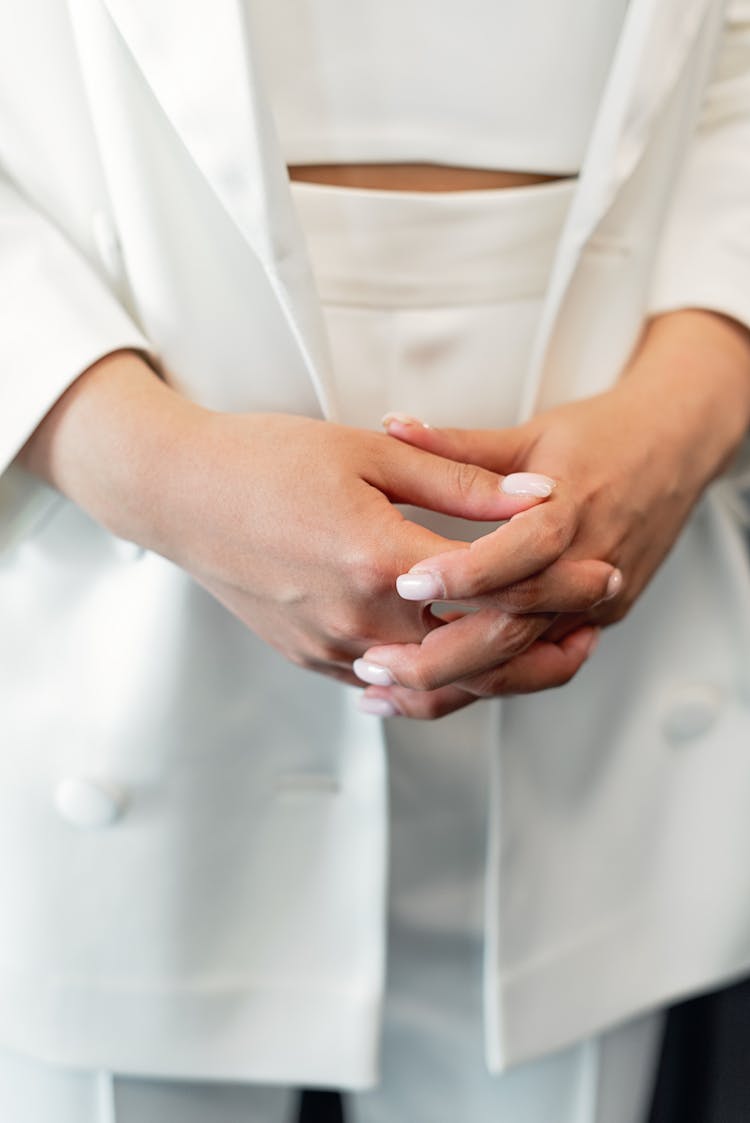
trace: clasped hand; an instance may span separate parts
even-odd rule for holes
[[[355,668],[369,686],[361,703],[370,712],[425,718],[441,716],[482,697],[535,691],[569,682],[594,649],[600,627],[622,620],[668,553],[706,486],[729,463],[747,427],[750,383],[750,337],[738,325],[710,313],[686,311],[653,320],[621,381],[610,391],[542,413],[524,425],[504,430],[438,430],[394,414],[384,420],[389,434],[403,443],[498,473],[541,472],[558,481],[550,497],[467,546],[424,558],[397,582],[402,596],[419,600],[456,602],[474,609],[431,631],[419,642],[371,646]],[[607,586],[585,604],[581,558],[609,564]]]
[[[426,557],[465,554],[465,543],[443,537],[407,519],[395,504],[407,504],[469,519],[498,522],[509,519],[517,548],[504,560],[501,583],[511,586],[507,593],[493,593],[493,660],[498,663],[519,654],[560,611],[585,610],[604,597],[613,566],[597,561],[564,562],[526,580],[549,561],[558,544],[539,532],[545,521],[520,523],[520,512],[545,502],[540,496],[503,490],[504,476],[376,433],[289,415],[218,415],[200,419],[200,435],[182,441],[196,467],[179,473],[180,498],[165,504],[175,528],[160,526],[164,541],[155,546],[187,570],[238,618],[295,664],[360,686],[351,665],[369,649],[398,639],[414,651],[422,651],[432,631],[461,631],[461,623],[442,627],[425,599],[396,596],[396,578]],[[579,653],[565,655],[568,647],[547,644],[559,651],[569,674],[579,664]],[[551,684],[560,670],[539,668],[534,689]],[[457,660],[449,656],[440,672],[450,682]],[[226,491],[227,466],[232,465],[233,488]],[[476,638],[485,653],[491,649],[486,635]],[[191,470],[199,473],[193,484],[188,483]]]
[[[497,431],[438,430],[392,418],[386,435],[291,415],[218,414],[190,402],[157,378],[139,355],[125,350],[104,357],[80,376],[54,406],[19,455],[19,463],[51,484],[112,532],[162,554],[191,574],[239,619],[293,662],[358,685],[367,678],[362,705],[374,713],[434,718],[487,695],[535,691],[567,682],[591,653],[598,626],[620,619],[658,567],[706,485],[726,466],[750,425],[750,332],[713,312],[684,311],[655,318],[621,381],[607,393],[549,411],[516,428]],[[472,544],[450,540],[405,519],[397,503],[501,525]],[[529,494],[517,473],[547,476],[556,482],[549,496]],[[441,622],[430,608],[441,599],[471,608]]]

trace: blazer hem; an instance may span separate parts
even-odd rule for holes
[[[648,916],[637,908],[626,921],[621,918],[596,936],[529,968],[523,967],[499,977],[494,987],[496,1033],[487,1036],[487,1064],[493,1073],[577,1043],[643,1013],[724,984],[748,972],[750,968],[750,947],[743,945],[728,953],[721,931],[712,933],[702,932],[695,916]]]
[[[128,1076],[253,1082],[366,1089],[377,1081],[381,1001],[379,993],[348,993],[336,987],[272,985],[185,987],[43,982],[29,976],[0,979],[1,1009],[7,1013],[0,1020],[0,1043],[45,1063],[76,1069],[105,1070]]]

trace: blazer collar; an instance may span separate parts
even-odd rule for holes
[[[209,6],[199,0],[93,0],[103,3],[183,144],[263,265],[300,349],[324,411],[330,408],[328,352],[324,329],[302,235],[291,198],[286,171],[263,89],[242,0],[214,0]]]
[[[281,156],[242,0],[214,0],[210,7],[195,0],[94,0],[103,2],[183,143],[248,242],[261,259],[299,344],[321,401],[327,400],[326,375],[328,366],[323,327]],[[533,409],[544,374],[545,361],[560,309],[587,241],[642,155],[656,115],[679,77],[709,9],[723,8],[722,0],[631,0],[553,273],[526,399],[526,413]]]
[[[584,241],[613,202],[618,191],[640,160],[652,130],[654,119],[675,85],[690,54],[708,10],[718,6],[715,0],[631,0],[626,18],[584,160],[579,190],[571,216],[569,236]]]
[[[725,6],[724,0],[631,0],[608,80],[589,142],[578,186],[560,242],[521,409],[522,418],[534,413],[550,374],[547,368],[564,301],[576,279],[576,271],[589,239],[599,227],[644,154],[659,112],[680,78],[702,32],[718,33]],[[564,397],[571,396],[576,388],[566,385]],[[707,24],[708,15],[713,16],[713,23]]]

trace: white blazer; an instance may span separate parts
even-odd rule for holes
[[[0,577],[3,752],[0,756],[0,1041],[51,1061],[128,1072],[365,1086],[375,1078],[383,980],[386,822],[383,725],[356,712],[353,691],[288,666],[167,561],[115,539],[11,464],[20,445],[68,384],[97,357],[119,347],[142,347],[184,393],[221,410],[277,410],[337,417],[319,309],[252,52],[254,38],[240,0],[215,0],[211,7],[183,0],[27,0],[0,6],[0,314]],[[716,485],[628,621],[607,633],[595,660],[565,690],[478,706],[429,727],[429,737],[489,737],[494,759],[487,889],[488,1060],[494,1070],[568,1043],[656,1003],[728,977],[750,966],[750,589],[736,483]],[[648,312],[698,303],[750,321],[750,3],[709,0],[632,0],[550,286],[526,398],[526,411],[609,386],[618,375]]]

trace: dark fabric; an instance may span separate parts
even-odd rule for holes
[[[326,1091],[304,1091],[301,1097],[298,1123],[344,1123],[344,1117],[341,1097],[338,1093]]]
[[[750,1123],[750,981],[744,981],[728,988],[678,1005],[669,1013],[649,1123]]]

